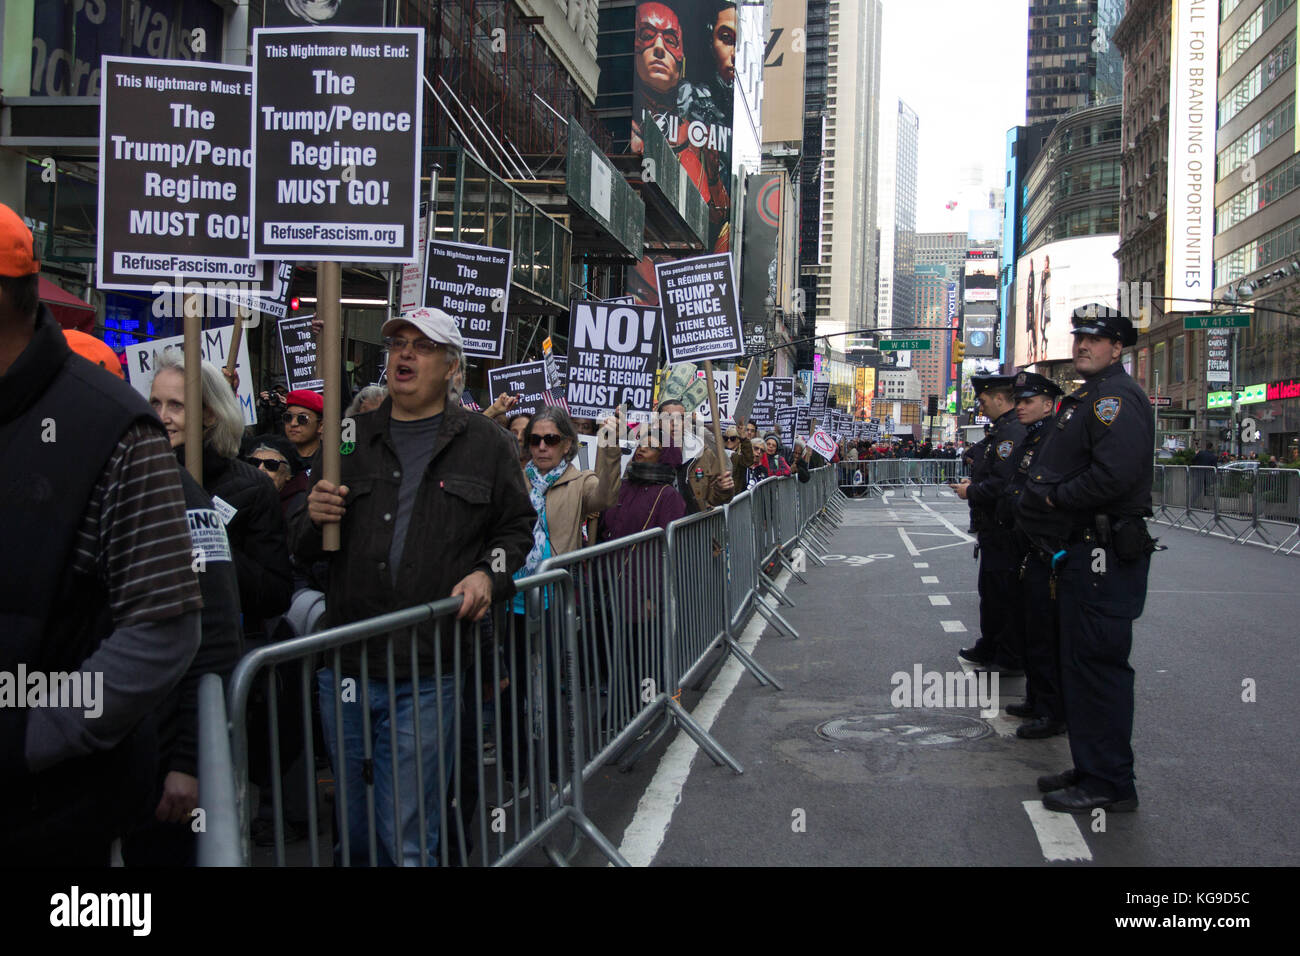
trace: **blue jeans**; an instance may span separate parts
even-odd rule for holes
[[[369,858],[369,829],[366,796],[369,788],[374,796],[377,860],[380,866],[421,866],[416,764],[418,758],[423,771],[427,866],[438,866],[440,822],[445,795],[438,787],[438,754],[443,753],[444,771],[449,782],[457,752],[453,745],[456,679],[450,675],[441,678],[442,734],[439,738],[438,680],[432,676],[419,680],[421,753],[417,756],[414,723],[415,710],[412,681],[395,681],[400,837],[394,833],[391,721],[387,680],[369,680],[370,768],[367,774],[364,746],[362,711],[364,698],[358,685],[342,704],[344,759],[337,752],[334,673],[327,668],[318,672],[321,714],[325,743],[339,792],[346,788],[347,820],[339,822],[340,833],[346,824],[351,864],[364,866]],[[342,865],[341,835],[335,846],[335,864]],[[336,799],[336,807],[342,807],[341,794]]]

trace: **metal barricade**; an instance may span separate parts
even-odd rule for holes
[[[200,678],[198,693],[198,758],[199,806],[203,808],[204,824],[197,834],[197,864],[203,867],[238,867],[244,863],[240,852],[239,815],[227,714],[222,680],[217,674],[209,673]]]
[[[1254,513],[1254,474],[1226,469],[1217,469],[1216,482],[1215,515],[1212,524],[1214,528],[1221,528],[1236,541],[1238,537],[1236,530],[1223,519],[1229,518],[1240,520],[1251,521]]]
[[[584,724],[585,702],[577,668],[574,592],[569,575],[556,570],[519,580],[516,600],[496,604],[480,623],[458,620],[462,597],[448,598],[253,650],[240,661],[232,675],[229,698],[235,783],[240,807],[241,856],[251,861],[252,773],[270,786],[259,786],[265,820],[274,833],[274,865],[286,865],[287,806],[295,795],[283,792],[281,766],[301,748],[307,847],[295,863],[320,866],[324,820],[333,819],[333,865],[506,865],[517,862],[567,821],[593,841],[610,862],[625,864],[615,848],[588,820],[583,809],[583,737],[572,730]],[[266,750],[262,754],[250,720],[257,690],[266,716]],[[326,750],[333,779],[318,779],[317,748]],[[564,862],[555,849],[543,847],[553,861]],[[320,806],[332,800],[332,813]]]
[[[725,506],[729,552],[728,606],[733,634],[739,633],[752,610],[756,610],[766,620],[783,633],[795,638],[799,635],[766,598],[770,592],[779,602],[791,604],[763,572],[763,565],[770,560],[775,544],[775,536],[770,511],[773,504],[772,483],[783,479],[769,479],[734,499]],[[834,467],[824,469],[832,482],[835,478]]]
[[[1217,490],[1218,486],[1217,469],[1212,466],[1185,466],[1186,479],[1183,485],[1183,493],[1185,497],[1185,507],[1183,513],[1174,519],[1173,527],[1181,527],[1186,525],[1197,531],[1207,529],[1218,518],[1217,499]],[[1170,494],[1177,495],[1178,489],[1176,482]]]
[[[1297,483],[1300,479],[1300,472],[1290,469],[1259,469],[1254,476],[1254,511],[1251,528],[1247,530],[1239,540],[1243,544],[1257,534],[1265,544],[1272,546],[1276,545],[1269,537],[1264,525],[1300,526],[1300,514],[1297,510]],[[1280,548],[1280,541],[1274,548],[1275,552]],[[1294,532],[1290,532],[1284,540],[1288,540]],[[1273,533],[1280,533],[1276,528]]]
[[[688,715],[675,697],[676,679],[668,602],[666,534],[658,527],[543,561],[541,570],[567,570],[573,579],[577,623],[576,684],[592,702],[576,732],[587,759],[581,770],[584,778],[620,756],[657,719],[667,715],[677,720],[712,759],[742,773],[742,767]]]

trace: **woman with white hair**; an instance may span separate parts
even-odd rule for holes
[[[238,458],[245,423],[235,394],[216,366],[204,361],[201,367],[203,433],[204,437],[202,486],[213,498],[215,508],[224,520],[238,579],[241,609],[246,633],[260,633],[263,619],[281,614],[288,608],[292,591],[292,577],[284,521],[275,487],[258,474],[258,470]],[[172,447],[183,464],[186,418],[183,353],[179,348],[166,350],[159,358],[151,389],[150,404],[164,424]]]

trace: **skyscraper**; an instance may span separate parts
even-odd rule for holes
[[[880,159],[880,174],[878,194],[878,222],[880,235],[877,307],[878,325],[882,327],[909,328],[916,324],[915,297],[916,231],[917,160],[919,140],[919,119],[916,113],[900,99],[893,110],[886,111],[882,117],[881,140],[884,147]]]
[[[809,293],[818,335],[834,334],[873,324],[876,286],[874,239],[876,220],[877,148],[879,124],[879,88],[882,11],[880,0],[808,0],[808,43],[805,80],[804,218],[802,225],[802,285]],[[808,245],[816,237],[816,255]],[[819,46],[825,36],[824,52]]]
[[[1054,120],[1070,110],[1085,105],[1094,105],[1122,95],[1122,56],[1112,43],[1113,32],[1125,12],[1123,0],[1029,0],[1028,63],[1026,86],[1026,121],[1030,125],[1047,120]]]

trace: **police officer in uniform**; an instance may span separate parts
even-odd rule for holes
[[[998,504],[997,516],[1000,525],[1013,531],[1018,573],[1019,614],[1025,633],[1024,660],[1026,676],[1026,696],[1024,702],[1006,706],[1007,714],[1030,719],[1016,730],[1017,736],[1027,739],[1046,738],[1064,732],[1066,726],[1060,698],[1058,614],[1054,589],[1050,581],[1050,562],[1054,552],[1037,543],[1033,526],[1018,525],[1016,513],[1033,462],[1050,430],[1057,397],[1064,391],[1047,377],[1031,372],[1020,372],[1014,382],[1017,418],[1026,430],[1026,437],[1014,452],[1015,472]]]
[[[973,467],[970,478],[950,486],[957,495],[969,503],[972,525],[977,535],[976,551],[979,556],[978,582],[981,636],[973,647],[960,650],[959,657],[970,664],[1011,675],[1019,674],[1021,665],[1022,628],[1014,613],[1015,602],[1008,599],[1014,590],[1016,567],[1010,532],[998,526],[995,517],[997,501],[1013,473],[1015,447],[1024,437],[1025,429],[1016,419],[1011,376],[981,375],[971,379],[982,413],[994,422],[986,439],[984,453]]]
[[[1145,601],[1150,554],[1157,549],[1142,520],[1151,514],[1153,416],[1148,397],[1119,364],[1123,348],[1137,342],[1132,322],[1105,306],[1091,305],[1075,311],[1073,364],[1085,383],[1063,400],[1045,443],[1033,461],[1019,508],[1024,524],[1049,546],[1059,608],[1061,687],[1074,767],[1037,780],[1046,809],[1085,814],[1096,808],[1127,812],[1137,808],[1131,741],[1133,715],[1134,673],[1129,663],[1133,620],[1141,615]]]

